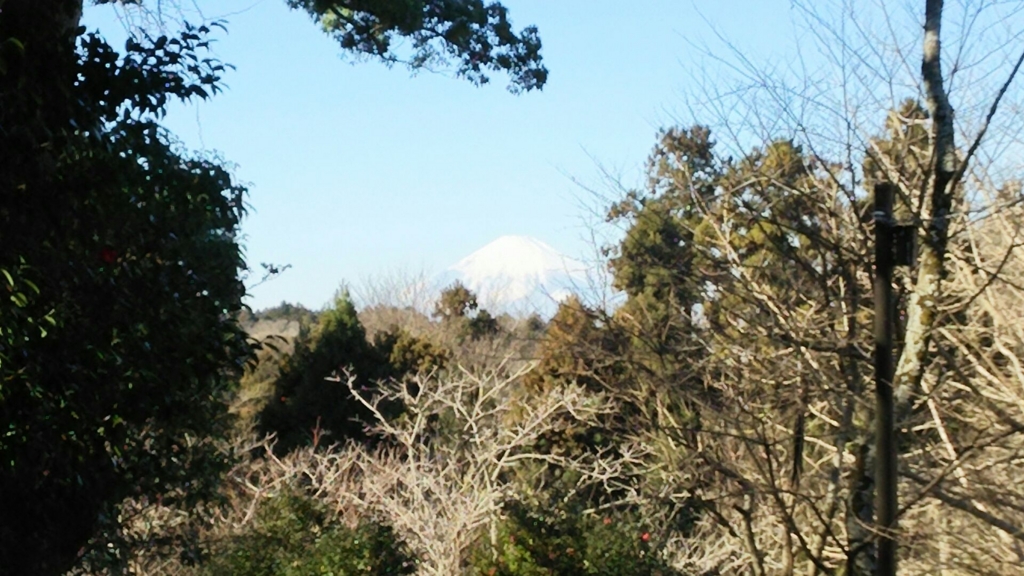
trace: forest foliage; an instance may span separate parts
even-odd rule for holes
[[[122,563],[125,498],[151,499],[191,506],[213,497],[230,464],[217,445],[234,429],[226,405],[256,348],[238,324],[245,288],[239,223],[245,212],[245,192],[222,159],[188,151],[159,123],[171,103],[210,98],[220,91],[227,66],[209,54],[211,38],[224,28],[223,22],[183,25],[159,36],[140,29],[121,50],[79,25],[84,0],[6,0],[0,14],[0,276],[4,296],[0,330],[0,567],[14,574],[62,574],[84,558]],[[513,29],[502,4],[434,0],[426,2],[290,3],[311,13],[345,50],[391,63],[404,56],[390,47],[404,37],[413,41],[412,69],[451,63],[456,74],[481,85],[495,72],[508,72],[513,91],[539,89],[546,80],[536,28]],[[123,2],[146,11],[148,2]]]
[[[1021,124],[1016,106],[992,122],[1024,57],[996,64],[986,106],[966,107],[958,125],[952,119],[950,80],[938,60],[942,1],[926,0],[921,66],[909,67],[906,51],[879,52],[860,27],[827,21],[813,6],[801,5],[821,44],[855,51],[861,66],[840,58],[841,106],[824,92],[792,101],[788,86],[741,58],[738,66],[755,87],[724,111],[712,102],[693,123],[659,131],[642,182],[601,200],[605,222],[621,233],[601,248],[618,305],[568,296],[549,320],[492,313],[462,284],[449,285],[424,309],[378,298],[361,308],[345,289],[322,311],[287,305],[254,313],[242,307],[244,264],[238,234],[245,192],[220,160],[185,151],[158,123],[169,102],[216,94],[226,67],[205,52],[217,26],[186,26],[177,37],[133,39],[122,53],[76,26],[81,2],[49,0],[46,14],[9,0],[0,14],[0,120],[3,147],[0,282],[7,297],[0,323],[0,572],[16,574],[484,574],[488,575],[873,574],[877,568],[873,362],[873,185],[888,182],[897,189],[896,218],[916,234],[918,258],[895,278],[897,430],[901,505],[896,533],[903,574],[1009,574],[1021,566],[1024,427],[1024,256],[1019,239],[1024,225],[1019,167],[1005,160]],[[435,0],[416,2],[288,2],[308,13],[347,50],[416,67],[443,62],[474,83],[507,71],[517,91],[541,88],[546,78],[535,28],[514,32],[500,4]],[[855,108],[851,94],[874,91],[873,74],[900,96]],[[290,327],[287,337],[252,337],[262,326]],[[891,72],[909,69],[918,91]],[[976,41],[967,26],[958,42]]]

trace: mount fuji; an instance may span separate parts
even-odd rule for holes
[[[580,262],[565,256],[544,242],[531,237],[508,235],[500,237],[451,266],[437,277],[437,283],[444,288],[457,280],[474,292],[481,306],[495,313],[508,312],[516,315],[535,313],[549,318],[554,312],[559,302],[586,284],[586,267]]]

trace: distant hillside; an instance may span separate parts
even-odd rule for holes
[[[277,336],[285,339],[290,347],[291,342],[297,337],[302,326],[314,324],[318,314],[302,306],[283,302],[280,305],[252,313],[246,312],[242,314],[239,320],[240,324],[252,338],[262,341],[272,336]]]
[[[243,376],[239,390],[231,405],[231,412],[239,416],[241,429],[245,429],[253,424],[257,415],[264,407],[274,391],[274,384],[279,375],[282,362],[293,352],[296,340],[303,326],[311,326],[316,322],[318,314],[302,306],[283,302],[278,306],[254,312],[244,311],[239,318],[240,325],[253,339],[268,345],[258,352],[259,363]]]

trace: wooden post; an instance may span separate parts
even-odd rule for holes
[[[893,347],[893,297],[892,278],[895,265],[893,205],[894,189],[891,183],[876,184],[874,191],[875,267],[874,290],[875,379],[876,387],[876,527],[880,534],[877,549],[877,576],[896,576],[896,547],[895,524],[897,508],[897,450],[894,425],[894,400],[892,383],[894,374]]]

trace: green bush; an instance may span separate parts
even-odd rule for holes
[[[376,381],[391,376],[388,362],[367,340],[365,330],[359,321],[355,306],[346,291],[336,296],[334,306],[320,313],[316,324],[301,333],[296,341],[294,351],[283,364],[274,386],[274,393],[258,418],[258,432],[277,434],[276,452],[282,454],[312,443],[315,429],[321,428],[329,433],[328,443],[349,440],[368,441],[365,427],[374,420],[373,415],[353,397],[346,383],[325,379],[349,369],[356,375],[358,388],[372,395]]]
[[[416,336],[404,328],[393,325],[387,331],[378,333],[374,336],[373,347],[389,364],[392,377],[399,378],[421,374],[428,374],[435,371],[444,369],[450,362],[452,356],[451,351],[428,338]]]
[[[656,536],[634,513],[626,512],[598,516],[582,513],[578,506],[566,506],[553,510],[512,501],[505,506],[507,517],[499,529],[497,547],[482,546],[473,559],[473,572],[482,576],[680,576],[660,556],[660,545]]]
[[[415,571],[415,562],[406,547],[388,526],[376,523],[367,523],[351,529],[331,519],[324,508],[315,501],[302,495],[288,494],[275,497],[260,510],[251,529],[215,544],[200,573],[204,576],[309,576],[313,575],[330,576],[397,576],[411,574]]]

